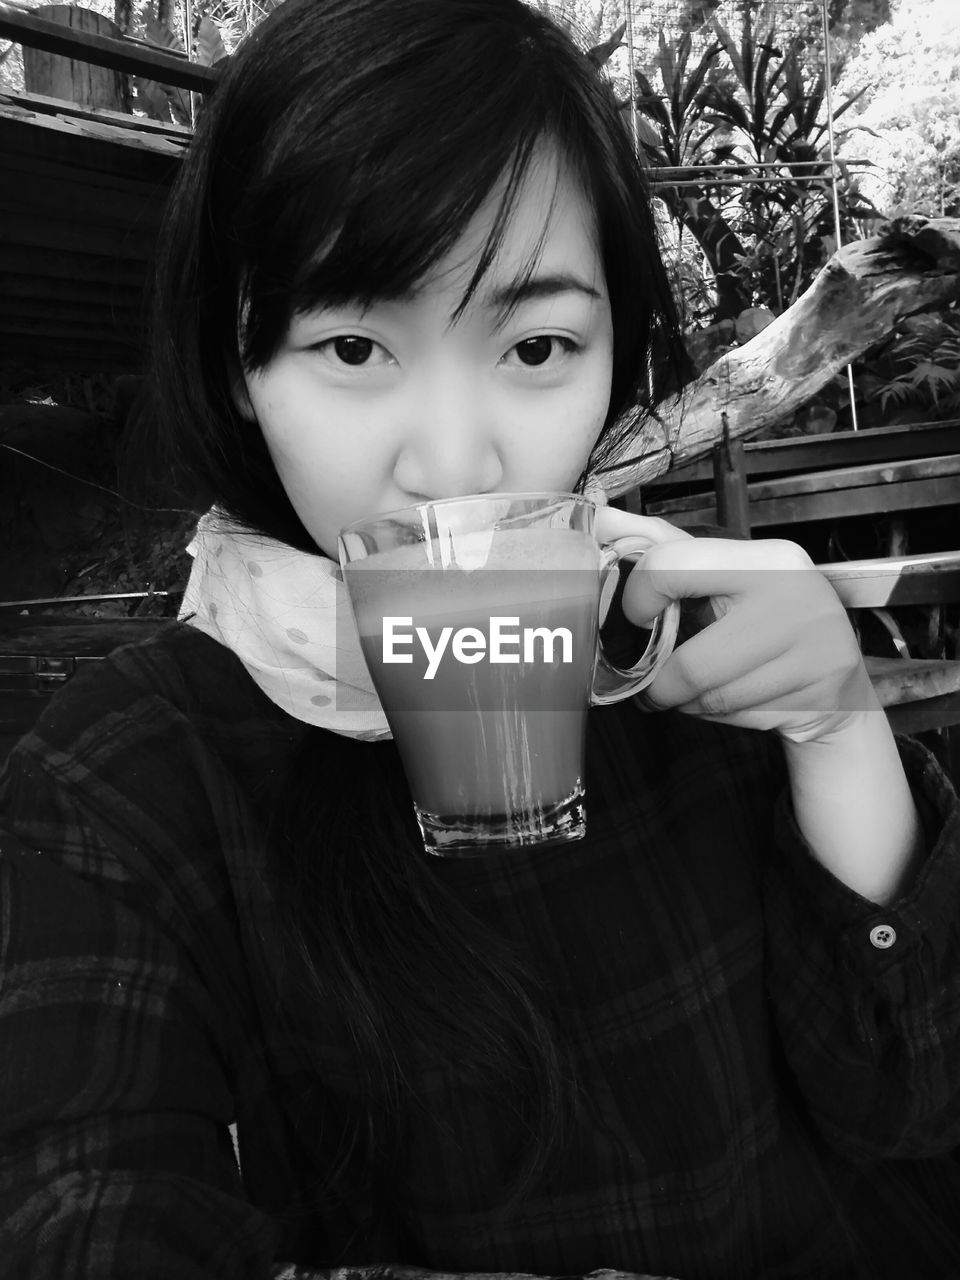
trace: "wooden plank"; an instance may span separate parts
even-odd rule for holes
[[[838,492],[842,492],[896,485],[905,481],[931,480],[937,477],[960,475],[960,452],[941,457],[907,458],[898,462],[875,462],[863,467],[839,467],[834,471],[813,471],[808,475],[784,476],[779,480],[760,480],[748,485],[751,521],[755,522],[766,503],[777,502],[787,503],[789,499]],[[703,511],[708,508],[717,511],[713,494],[698,493],[682,498],[653,499],[643,505],[652,513]],[[957,502],[960,502],[960,489],[957,489]]]
[[[960,419],[943,422],[901,425],[805,437],[763,441],[747,441],[744,445],[744,462],[748,476],[813,470],[824,468],[960,452]],[[670,470],[665,477],[649,487],[666,487],[690,483],[713,482],[711,454],[693,462]]]
[[[750,504],[751,527],[791,524],[843,518],[866,514],[875,514],[960,504],[960,484],[955,474],[945,477],[818,493],[796,494]],[[661,517],[682,528],[699,524],[718,524],[716,506],[711,493],[679,499],[648,500],[640,493],[643,513]]]
[[[881,704],[885,707],[919,702],[950,694],[960,694],[960,661],[866,657],[864,663]]]
[[[40,18],[0,1],[0,36],[27,46],[111,69],[147,77],[162,83],[199,92],[207,92],[215,86],[219,77],[219,70],[191,63],[183,56],[125,40],[72,29]]]
[[[87,137],[113,144],[124,149],[179,156],[184,148],[177,142],[167,137],[151,135],[138,131],[129,131],[104,122],[87,120],[64,113],[53,115],[31,115],[28,122],[37,129],[64,134],[73,137]],[[19,121],[24,119],[23,115],[18,115]]]
[[[55,176],[36,176],[13,183],[6,183],[0,191],[0,210],[16,215],[40,215],[77,224],[86,223],[99,228],[115,227],[121,230],[137,225],[148,228],[153,235],[161,222],[163,207],[144,186],[135,191],[119,191],[64,182],[64,177],[61,173],[58,180]],[[162,191],[161,202],[167,193]]]
[[[93,137],[54,115],[10,116],[0,109],[0,151],[6,165],[12,155],[36,156],[38,151],[70,169],[82,169],[89,173],[116,173],[128,178],[142,178],[148,182],[165,177],[168,182],[179,166],[180,152],[161,138],[155,141],[151,134],[133,134],[127,129],[115,129],[112,137]]]
[[[19,278],[37,282],[37,290],[52,286],[57,279],[67,279],[80,285],[84,283],[102,285],[107,282],[112,289],[132,290],[144,287],[144,263],[134,260],[123,261],[104,255],[69,255],[57,253],[53,250],[19,245],[6,246],[0,241],[0,298],[8,280],[13,288]]]
[[[931,731],[960,724],[960,693],[950,693],[921,702],[896,705],[885,708],[888,720],[894,732],[908,736]]]
[[[794,497],[880,486],[892,486],[898,482],[929,479],[960,474],[960,454],[911,459],[817,472],[752,483],[747,486],[752,520],[764,502],[787,500]],[[708,505],[714,507],[713,495],[696,494],[683,497],[651,502],[649,507],[677,512],[702,509]]]
[[[905,424],[785,439],[747,442],[745,446],[745,462],[748,474],[758,475],[774,471],[813,470],[823,467],[864,464],[870,462],[960,452],[960,418],[941,422]]]
[[[4,269],[4,255],[0,253],[0,292],[3,296],[3,303],[0,307],[0,320],[16,320],[19,315],[27,315],[30,306],[54,300],[67,306],[72,301],[82,301],[85,295],[94,305],[108,304],[115,307],[142,307],[151,298],[152,280],[149,262],[127,263],[138,268],[136,278],[132,280],[113,270],[108,262],[103,270],[92,273],[89,278],[74,270],[75,265],[68,256],[50,253],[55,263],[63,266],[59,280],[21,276],[15,286],[6,291],[7,274]]]
[[[896,512],[960,504],[960,484],[957,474],[947,476],[852,489],[833,490],[821,493],[807,493],[749,503],[752,527],[846,518],[858,515]]]
[[[960,549],[913,555],[827,563],[816,566],[831,583],[846,608],[879,608],[898,605],[960,602]]]
[[[0,312],[0,332],[11,342],[30,341],[47,336],[60,339],[69,337],[80,338],[93,335],[94,329],[101,338],[108,331],[122,345],[127,345],[135,336],[133,329],[138,333],[145,325],[145,306],[140,306],[131,310],[114,303],[107,297],[101,305],[91,303],[89,312],[81,304],[53,301],[46,303],[41,299],[18,301],[16,308],[9,307]],[[84,315],[90,317],[85,334]]]
[[[92,297],[71,302],[58,296],[49,299],[39,298],[19,300],[16,310],[22,322],[17,326],[20,332],[28,333],[35,322],[46,328],[67,328],[82,332],[85,327],[102,333],[117,330],[128,338],[130,329],[138,331],[143,327],[143,306],[123,307],[108,298],[99,299]]]
[[[2,338],[5,359],[19,361],[40,372],[48,369],[53,372],[86,375],[92,372],[107,374],[143,374],[145,359],[142,349],[131,342],[124,346],[101,336],[95,336],[91,339],[73,335],[56,341],[56,346],[40,337],[26,342],[17,335]]]
[[[62,114],[100,121],[117,127],[166,136],[187,146],[192,139],[193,133],[189,127],[172,122],[165,122],[104,108],[92,109],[43,94],[6,90],[0,93],[0,103],[8,102],[40,114]]]
[[[876,485],[932,478],[960,473],[960,453],[873,463],[852,467],[818,471],[747,484],[751,505],[770,499],[789,496],[868,487]]]
[[[7,116],[0,104],[0,153],[3,157],[4,170],[27,174],[53,170],[65,180],[81,179],[85,184],[94,186],[108,182],[135,187],[145,184],[170,186],[179,168],[179,155],[165,151],[120,146],[110,141],[43,127],[45,117],[32,117],[28,120]]]
[[[112,322],[85,326],[77,320],[63,321],[54,311],[48,315],[26,318],[18,325],[14,317],[0,316],[0,337],[3,341],[4,356],[8,357],[15,351],[21,354],[27,350],[34,350],[40,358],[38,363],[45,363],[44,356],[55,363],[60,355],[59,350],[51,350],[49,343],[66,344],[94,351],[102,344],[124,351],[137,348],[142,339],[142,324],[132,328],[128,325]]]
[[[33,318],[18,327],[6,321],[0,322],[0,334],[5,357],[34,350],[41,357],[46,350],[54,363],[60,359],[61,351],[49,351],[49,344],[53,343],[88,352],[93,355],[102,349],[105,356],[109,353],[124,353],[127,358],[138,353],[143,340],[142,325],[135,328],[114,323],[84,326],[78,320],[72,323],[60,321],[54,314],[47,317]],[[103,369],[103,364],[97,363],[90,368]]]
[[[130,330],[131,323],[139,331],[145,319],[143,306],[130,312],[112,304],[108,298],[102,306],[91,302],[89,312],[80,306],[71,310],[68,304],[55,301],[45,304],[41,298],[18,303],[19,315],[15,314],[12,307],[0,313],[0,331],[13,339],[47,335],[51,337],[84,336],[84,315],[89,317],[88,329],[91,335],[95,329],[101,335],[106,331],[112,331],[118,341],[125,344],[135,336]],[[143,320],[134,318],[143,316]]]
[[[87,187],[80,183],[64,183],[64,175],[60,173],[60,179],[35,175],[5,184],[4,191],[0,191],[0,209],[11,214],[43,214],[52,218],[87,221],[100,227],[129,227],[133,221],[155,228],[159,227],[167,190],[142,186],[132,191],[117,191],[112,187]]]
[[[65,115],[54,117],[36,117],[37,121],[48,127],[62,125],[82,136],[104,140],[118,145],[122,147],[179,156],[184,148],[179,142],[164,136],[148,135],[140,131],[130,131],[99,121],[88,121]]]
[[[76,656],[104,656],[121,644],[134,643],[147,638],[163,626],[169,625],[172,620],[168,618],[91,618],[64,613],[39,615],[31,615],[0,609],[0,654],[6,655],[43,653]]]
[[[117,234],[107,228],[89,224],[74,226],[69,220],[69,211],[65,210],[62,218],[43,217],[38,214],[27,216],[9,212],[4,214],[4,238],[8,247],[20,245],[75,254],[108,257],[115,256],[123,260],[153,261],[156,249],[155,229],[150,228],[130,227]]]
[[[93,293],[91,283],[95,284],[97,291],[97,305],[139,316],[149,297],[149,287],[142,277],[131,285],[119,283],[105,275],[97,276],[94,281],[66,278],[58,273],[49,278],[39,279],[34,276],[15,276],[4,271],[0,254],[0,287],[7,302],[17,304],[6,308],[12,314],[19,313],[21,305],[29,305],[39,300],[67,308],[90,306]]]

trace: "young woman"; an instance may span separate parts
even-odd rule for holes
[[[679,647],[649,690],[658,715],[629,702],[591,712],[588,736],[589,833],[577,844],[446,861],[423,853],[402,774],[356,651],[338,651],[325,621],[342,601],[333,558],[341,525],[416,501],[479,492],[579,488],[612,462],[651,360],[664,387],[681,351],[645,187],[611,94],[588,60],[544,16],[514,0],[286,0],[232,59],[202,121],[169,210],[159,267],[154,378],[156,443],[205,518],[181,623],[77,676],[12,753],[2,778],[0,854],[0,1249],[4,1278],[271,1277],[286,1263],[555,1274],[610,1268],[700,1280],[830,1276],[949,1277],[960,1261],[960,855],[956,796],[924,751],[890,737],[836,596],[790,543],[692,540],[661,523],[605,509],[603,537],[641,531],[655,545],[624,591],[625,616],[643,624],[670,598],[711,597],[715,620]]]

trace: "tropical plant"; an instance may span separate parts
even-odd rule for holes
[[[193,95],[187,91],[138,76],[132,80],[136,95],[135,107],[151,118],[190,126],[194,124],[195,108]],[[203,15],[199,22],[190,52],[193,61],[205,66],[213,66],[228,55],[217,25],[208,17]],[[185,53],[183,40],[169,27],[148,13],[144,23],[144,29],[147,40],[156,47]]]
[[[708,25],[715,39],[698,47],[689,31],[673,42],[661,33],[654,68],[660,83],[655,87],[643,73],[637,75],[636,107],[643,120],[643,150],[652,166],[674,170],[675,187],[658,183],[658,191],[678,224],[693,233],[708,259],[717,287],[716,318],[733,318],[747,307],[760,306],[779,314],[797,298],[835,247],[834,218],[825,162],[829,129],[824,68],[810,74],[804,65],[811,40],[800,29],[780,46],[771,4],[744,4],[736,34],[713,16]],[[838,191],[842,224],[849,230],[855,218],[873,214],[846,168],[840,174]],[[833,125],[858,101],[855,93],[833,110]]]
[[[772,16],[766,15],[766,26],[757,28],[747,8],[738,40],[716,20],[713,25],[733,73],[732,81],[711,85],[706,93],[714,121],[729,128],[731,154],[757,166],[752,181],[745,186],[735,224],[752,249],[741,264],[757,301],[780,313],[797,298],[836,247],[832,192],[824,177],[831,123],[836,140],[842,141],[848,131],[836,128],[838,120],[857,103],[858,93],[834,106],[830,122],[826,90],[826,69],[822,64],[812,77],[804,66],[805,38],[798,34],[779,47]],[[849,233],[854,219],[876,212],[861,197],[848,168],[839,173],[838,192],[842,227]]]
[[[695,58],[692,33],[686,31],[674,45],[661,31],[653,68],[659,82],[657,86],[640,70],[635,71],[636,93],[633,105],[638,115],[638,137],[643,154],[653,170],[664,170],[662,177],[652,174],[659,195],[682,232],[689,231],[706,256],[715,283],[718,314],[733,317],[750,302],[742,288],[736,266],[745,250],[704,181],[703,168],[718,159],[710,144],[719,126],[707,118],[708,79],[722,50],[718,42],[709,43]]]
[[[936,418],[953,416],[960,412],[960,315],[954,310],[915,316],[906,321],[887,350],[888,372],[876,394],[884,411],[912,408],[922,410],[924,416]]]

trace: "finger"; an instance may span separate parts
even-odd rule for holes
[[[686,641],[667,658],[655,679],[646,691],[651,701],[663,708],[697,707],[705,711],[715,709],[701,701],[716,695],[722,690],[736,686],[743,680],[769,678],[768,668],[785,656],[791,643],[788,638],[764,636],[750,618],[735,613],[726,615]]]
[[[682,712],[753,727],[755,721],[744,718],[756,712],[772,715],[778,724],[820,721],[838,712],[849,714],[874,708],[875,698],[869,678],[865,678],[859,651],[850,652],[845,644],[839,644],[825,655],[821,666],[807,653],[798,664],[796,651],[787,651],[752,669],[727,681],[703,686],[686,702],[671,700],[670,684],[661,685],[662,671],[646,691],[652,703],[665,709],[669,706]]]
[[[770,540],[757,542],[707,538],[683,540],[674,539],[653,545],[629,576],[624,590],[623,605],[627,618],[639,626],[648,625],[670,600],[701,598],[724,600],[745,596],[765,596],[769,599],[827,595],[835,603],[837,597],[803,551],[792,543]]]
[[[739,723],[744,713],[765,712],[775,716],[780,722],[794,718],[821,718],[839,709],[852,710],[857,708],[846,705],[843,682],[822,679],[812,674],[801,684],[797,684],[797,673],[788,658],[779,658],[724,685],[702,691],[692,700],[675,708],[685,713]]]
[[[644,516],[610,507],[604,507],[597,510],[595,529],[598,540],[605,545],[623,537],[634,536],[645,538],[652,544],[660,544],[674,540],[692,540],[692,535],[657,517]]]
[[[681,707],[703,696],[743,681],[755,680],[755,699],[784,695],[816,685],[840,684],[862,664],[860,649],[846,614],[830,600],[765,596],[748,601],[740,600],[708,626],[691,637],[669,656],[649,690],[652,700],[662,706]]]
[[[839,704],[816,711],[806,712],[802,709],[791,711],[775,704],[765,704],[722,713],[710,713],[691,707],[681,707],[674,709],[682,714],[692,714],[705,721],[765,732],[779,731],[782,737],[797,741],[806,741],[812,736],[821,737],[826,732],[843,724],[860,711],[869,711],[879,715],[884,715],[882,707],[865,704],[848,709]]]

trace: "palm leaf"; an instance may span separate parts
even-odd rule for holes
[[[202,65],[211,67],[229,56],[222,39],[219,27],[206,15],[200,20],[195,48],[195,56],[198,63]]]
[[[588,50],[587,57],[596,67],[602,67],[623,43],[623,37],[626,30],[626,23],[622,23],[606,41]]]
[[[676,79],[676,67],[673,44],[666,39],[665,33],[662,29],[659,36],[659,48],[657,62],[665,92],[669,96]]]
[[[711,25],[715,36],[726,54],[737,79],[741,85],[745,83],[745,75],[743,62],[740,49],[728,30],[722,25],[718,19],[714,18]]]
[[[181,90],[140,77],[134,77],[133,84],[136,90],[138,102],[150,117],[168,122],[172,121],[188,126],[191,122],[189,100]],[[145,35],[148,42],[158,49],[184,53],[182,42],[176,34],[148,12],[144,22]]]
[[[699,95],[705,86],[710,71],[721,51],[720,45],[716,42],[712,42],[704,51],[697,66],[692,70],[685,84],[683,99],[683,107],[685,111],[698,104]]]
[[[635,70],[635,78],[639,91],[634,98],[634,106],[637,112],[646,116],[657,124],[665,136],[671,133],[671,122],[661,94],[657,92],[643,73]]]

